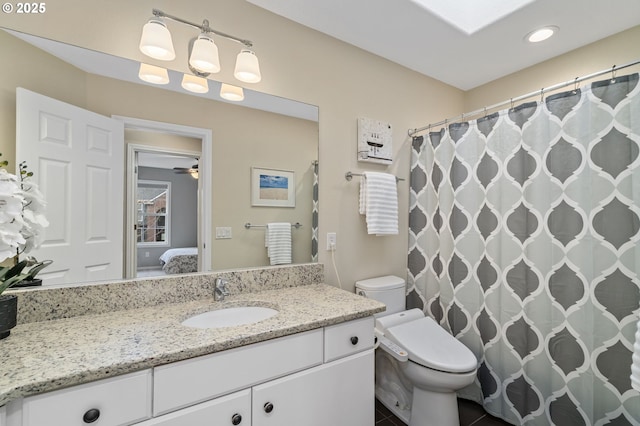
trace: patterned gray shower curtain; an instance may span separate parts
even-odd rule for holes
[[[640,425],[640,394],[631,388],[629,377],[635,330],[640,310],[640,86],[637,74],[590,84],[589,88],[553,95],[540,102],[527,103],[474,121],[456,124],[413,140],[411,175],[408,306],[421,307],[473,351],[480,362],[476,383],[460,392],[460,396],[482,403],[488,412],[516,425]]]
[[[319,161],[314,161],[312,165],[313,167],[312,208],[312,223],[311,227],[312,231],[312,237],[311,258],[311,262],[318,262],[318,230],[319,222],[318,224],[319,210],[319,196],[318,192],[319,184]]]

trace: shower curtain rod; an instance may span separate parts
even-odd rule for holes
[[[583,81],[611,72],[612,74],[612,78],[615,78],[615,72],[619,70],[640,64],[640,59],[621,66],[614,65],[610,68],[581,77],[577,77],[573,80],[568,81],[561,83],[516,97],[508,100],[467,113],[464,113],[459,116],[452,118],[443,120],[439,122],[422,127],[408,130],[408,135],[411,137],[418,133],[431,128],[459,121],[463,121],[466,118],[478,115],[499,107],[526,99],[537,95],[541,96],[550,91],[556,90],[573,84],[577,84]]]

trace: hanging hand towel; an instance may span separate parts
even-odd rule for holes
[[[267,254],[270,260],[270,265],[289,264],[292,262],[291,223],[270,223],[266,225],[265,237],[265,241],[267,249]]]
[[[394,235],[398,234],[398,206],[397,185],[395,176],[387,173],[365,172],[360,182],[360,191],[359,208],[360,214],[366,215],[367,230],[369,234],[382,235]]]

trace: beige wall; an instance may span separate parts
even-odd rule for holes
[[[23,43],[15,43],[17,39],[0,30],[0,51],[3,57],[2,66],[0,82],[0,151],[2,158],[10,162],[9,169],[14,172],[15,146],[16,99],[16,85],[41,93],[47,93],[54,98],[77,105],[84,105],[86,94],[86,74],[78,69],[60,61],[53,61],[47,57],[43,57],[41,50],[31,47],[24,48]]]
[[[481,109],[485,106],[494,104],[548,87],[602,70],[610,68],[614,65],[621,65],[633,62],[640,59],[640,25],[633,28],[544,62],[478,87],[465,93],[464,101],[465,105],[464,110],[468,112]],[[618,75],[640,71],[640,67],[637,66],[620,71]],[[597,80],[606,79],[606,75],[596,78]]]
[[[47,12],[40,16],[0,15],[0,25],[138,60],[146,59],[137,49],[142,26],[154,8],[197,22],[207,17],[214,28],[252,40],[260,61],[264,81],[250,87],[257,90],[298,100],[320,106],[320,261],[325,263],[326,281],[334,286],[338,283],[329,254],[325,249],[326,232],[337,232],[336,264],[344,287],[352,290],[355,280],[383,274],[406,276],[408,237],[407,232],[408,214],[409,140],[406,130],[456,114],[463,108],[463,92],[358,49],[274,15],[243,1],[233,0],[196,0],[181,2],[142,0],[134,2],[123,0],[60,0],[48,5]],[[407,179],[399,184],[401,233],[397,236],[379,237],[367,235],[364,221],[357,213],[358,181],[345,182],[344,173],[350,170],[356,172],[364,170],[389,171]],[[393,125],[395,160],[391,167],[359,163],[356,159],[357,117],[368,117],[389,122]],[[186,27],[170,24],[179,56],[170,66],[186,72],[186,42],[194,33]],[[221,40],[219,46],[223,70],[215,79],[232,83],[236,82],[231,75],[238,45]]]
[[[261,62],[263,81],[251,88],[317,105],[320,109],[320,260],[324,263],[327,283],[338,284],[330,257],[324,249],[326,232],[337,232],[336,264],[345,288],[351,289],[355,280],[382,274],[406,275],[408,237],[406,231],[395,237],[374,237],[366,234],[364,222],[357,212],[357,181],[345,182],[345,171],[388,170],[407,180],[399,184],[401,229],[406,230],[408,219],[409,140],[407,130],[488,105],[591,72],[636,59],[640,28],[635,28],[465,93],[385,60],[264,11],[246,2],[234,0],[194,0],[189,2],[104,0],[61,0],[48,5],[46,14],[39,16],[0,15],[0,25],[33,33],[138,60],[145,59],[136,49],[141,28],[154,7],[196,22],[208,17],[215,28],[253,40]],[[397,157],[391,167],[358,163],[356,159],[356,120],[359,116],[389,121],[394,127],[394,148]],[[194,35],[186,28],[170,24],[179,56],[171,68],[186,71],[186,41]],[[232,83],[231,70],[237,48],[234,44],[221,41],[219,45],[223,70],[215,79]]]

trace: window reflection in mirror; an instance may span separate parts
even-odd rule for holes
[[[153,246],[170,246],[170,208],[171,202],[170,198],[171,182],[146,181],[141,179],[137,186],[137,217],[136,232],[138,247]]]

